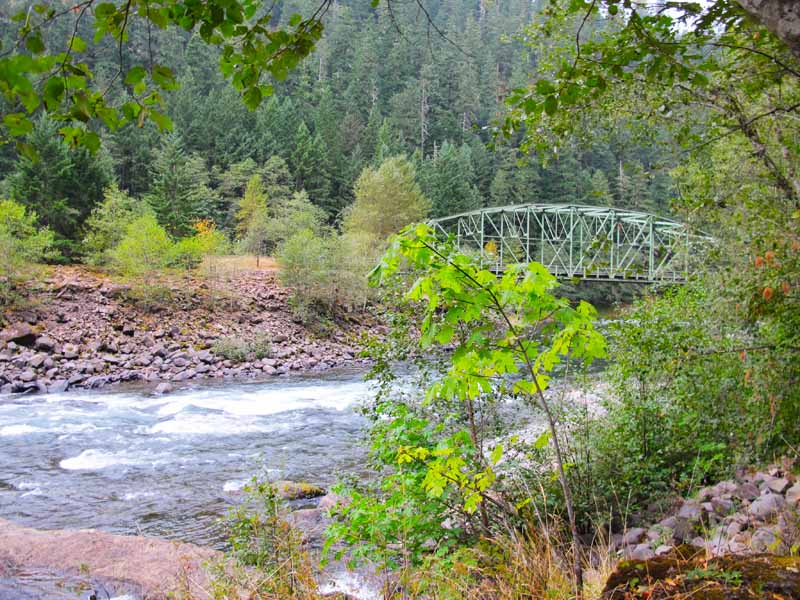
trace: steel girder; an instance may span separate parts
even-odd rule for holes
[[[647,283],[684,281],[693,270],[693,259],[710,240],[707,236],[691,234],[686,225],[647,213],[594,206],[547,204],[527,204],[487,208],[430,221],[439,233],[453,236],[460,251],[477,254],[485,268],[499,273],[508,264],[538,261],[557,277],[567,279],[609,280]]]

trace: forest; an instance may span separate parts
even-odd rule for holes
[[[800,28],[795,4],[786,0],[640,3],[623,0],[467,0],[359,1],[158,0],[32,2],[13,0],[1,7],[0,298],[4,307],[0,375],[10,399],[133,380],[162,385],[218,377],[232,390],[237,376],[259,374],[291,382],[295,370],[337,388],[311,368],[357,357],[374,387],[358,408],[363,458],[320,488],[254,473],[221,522],[226,535],[205,587],[184,579],[178,597],[197,598],[392,598],[498,600],[525,598],[623,599],[800,597],[800,393],[800,309]],[[648,213],[651,241],[657,217],[673,219],[704,241],[689,251],[693,271],[653,285],[562,280],[537,261],[488,265],[496,245],[464,249],[429,221],[481,208],[531,204],[599,206]],[[177,391],[194,399],[157,412],[183,422],[159,421],[146,431],[214,435],[196,413],[210,407],[192,384]],[[321,582],[338,564],[379,581],[381,591],[325,591]],[[100,473],[115,463],[95,447],[49,460],[65,471],[87,462]],[[105,337],[94,339],[67,315],[85,292]],[[246,429],[264,407],[254,403],[213,414]],[[613,246],[625,224],[620,220],[606,237],[568,243],[586,253]],[[675,249],[649,247],[637,237],[622,248],[656,260]],[[217,274],[229,262],[256,265],[228,276],[224,293]],[[10,425],[12,434],[38,431],[24,422]],[[86,279],[55,284],[58,272]],[[599,316],[595,306],[615,304],[613,312]]]

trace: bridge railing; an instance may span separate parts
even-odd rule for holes
[[[460,250],[477,254],[484,267],[499,272],[512,263],[540,262],[559,278],[643,282],[682,282],[694,271],[695,257],[710,240],[707,236],[693,235],[684,224],[646,213],[612,208],[576,205],[528,204],[523,205],[489,208],[433,220],[434,228],[445,235],[453,235]]]

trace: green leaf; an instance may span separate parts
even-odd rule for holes
[[[499,462],[503,455],[503,448],[502,444],[498,444],[493,450],[490,456],[491,463],[496,465]]]
[[[302,16],[296,13],[291,16],[289,20],[289,24],[291,27],[295,27],[301,23],[302,21]]]
[[[161,132],[172,131],[173,127],[172,120],[166,115],[160,112],[155,110],[151,110],[149,116],[150,120],[156,124]]]
[[[87,51],[87,45],[85,41],[79,36],[75,35],[70,39],[69,49],[74,52],[81,53]]]
[[[60,77],[51,77],[46,83],[43,90],[43,98],[46,106],[49,111],[55,110],[62,102],[65,89],[63,79]]]
[[[259,87],[251,87],[245,92],[243,96],[243,100],[245,104],[250,110],[254,110],[258,108],[262,101],[262,93]]]
[[[534,441],[534,448],[538,450],[542,450],[548,445],[550,438],[550,431],[545,431]]]
[[[554,95],[550,95],[545,99],[544,104],[544,109],[547,115],[552,116],[557,112],[558,108],[558,99]]]
[[[5,125],[8,129],[10,134],[15,137],[23,136],[29,133],[33,130],[33,123],[22,113],[11,113],[4,116],[3,120]]]
[[[142,81],[145,77],[147,73],[146,69],[142,66],[135,66],[129,70],[125,77],[124,82],[127,85],[133,86]]]
[[[44,51],[45,47],[39,33],[35,32],[36,33],[32,33],[26,38],[25,43],[26,48],[33,54],[38,54]]]

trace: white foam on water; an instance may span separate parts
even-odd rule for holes
[[[190,396],[184,398],[176,397],[163,405],[157,411],[160,416],[169,416],[177,414],[189,407],[221,411],[231,415],[242,416],[263,416],[303,409],[323,409],[344,410],[368,395],[368,386],[362,382],[344,382],[339,385],[321,385],[278,388],[270,386],[246,388],[242,388],[241,393],[232,397],[231,393],[214,389],[201,391],[193,390]]]
[[[225,482],[223,486],[223,492],[234,492],[242,490],[247,483],[247,481],[243,480],[231,480]]]
[[[142,498],[148,498],[155,497],[158,495],[154,492],[131,492],[124,494],[123,501],[129,501],[136,500]]]
[[[154,456],[135,455],[124,453],[109,453],[96,449],[88,449],[83,451],[77,456],[61,460],[59,465],[62,469],[69,470],[100,470],[111,466],[124,465],[129,465],[156,464],[164,461],[154,460]]]
[[[347,571],[341,571],[330,574],[329,579],[325,584],[319,586],[318,591],[322,594],[332,594],[337,592],[345,594],[358,600],[380,600],[384,595],[375,587],[366,582],[364,578],[355,573]]]
[[[275,424],[271,424],[252,419],[245,419],[217,414],[180,413],[171,419],[157,423],[143,431],[149,434],[186,435],[227,436],[255,433],[264,433],[274,431],[281,426]]]
[[[39,487],[37,487],[21,495],[20,497],[23,498],[30,496],[39,496],[44,495],[44,494],[43,490]]]
[[[0,427],[0,436],[18,436],[45,431],[40,428],[23,424],[18,425],[12,425]]]

